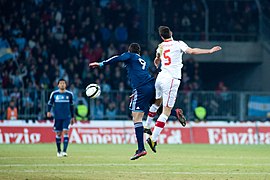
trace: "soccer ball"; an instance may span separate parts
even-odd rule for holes
[[[101,93],[101,89],[99,85],[97,84],[89,84],[86,88],[86,95],[90,98],[95,98],[99,97]]]

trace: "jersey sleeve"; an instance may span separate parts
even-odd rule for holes
[[[71,117],[74,118],[74,107],[73,109],[74,103],[74,96],[72,92],[70,94],[70,109]]]
[[[74,105],[74,96],[72,92],[70,94],[70,105]]]
[[[182,51],[185,52],[186,52],[186,51],[189,47],[186,43],[182,41],[177,41],[179,42],[179,46]]]
[[[48,104],[48,105],[52,106],[53,105],[55,100],[54,99],[54,92],[52,92],[49,99]]]
[[[130,53],[123,53],[122,55],[118,56],[114,56],[102,62],[104,66],[105,65],[110,64],[117,62],[122,62],[128,60],[130,57]]]

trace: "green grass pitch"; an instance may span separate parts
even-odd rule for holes
[[[146,156],[134,161],[128,160],[135,151],[137,145],[115,145],[111,144],[103,145],[86,145],[70,144],[68,151],[69,157],[56,158],[56,148],[54,144],[34,144],[28,145],[18,144],[12,144],[6,145],[2,144],[0,147],[0,179],[23,179],[27,180],[34,179],[92,179],[117,180],[122,179],[126,180],[141,179],[157,180],[170,179],[241,179],[245,180],[250,179],[270,179],[270,145],[160,145],[157,146],[157,153],[155,154],[147,147],[148,153]]]

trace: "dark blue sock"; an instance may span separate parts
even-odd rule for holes
[[[61,152],[61,136],[57,136],[56,134],[56,141],[57,151],[60,152]]]
[[[177,117],[176,114],[176,113],[175,109],[172,109],[171,112],[171,114],[169,115]]]
[[[64,147],[63,151],[66,152],[67,150],[69,139],[68,135],[64,135],[64,140],[63,145],[64,143]]]
[[[141,151],[145,149],[144,146],[144,136],[143,129],[144,131],[143,127],[143,123],[141,122],[136,122],[138,123],[134,123],[135,131],[136,136],[138,145],[138,150]]]

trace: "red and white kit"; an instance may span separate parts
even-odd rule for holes
[[[156,91],[156,99],[163,98],[163,106],[172,107],[174,106],[177,95],[177,92],[180,85],[181,74],[181,70],[183,66],[182,61],[182,56],[185,51],[189,48],[187,44],[182,41],[176,41],[172,39],[164,41],[160,44],[159,45],[156,51],[160,55],[161,61],[161,70],[162,70],[158,75],[155,85]]]

